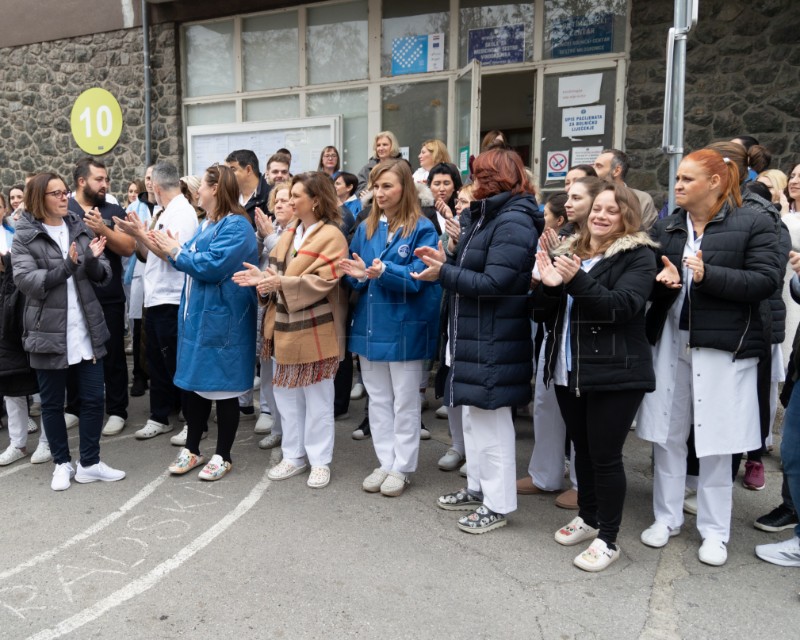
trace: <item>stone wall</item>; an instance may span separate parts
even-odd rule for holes
[[[98,157],[109,167],[112,192],[119,197],[126,190],[131,179],[144,176],[145,164],[143,41],[141,28],[97,34],[0,50],[0,185],[5,193],[10,185],[23,181],[27,172],[52,171],[61,174],[70,185],[73,162],[85,155],[71,136],[70,113],[75,100],[82,91],[95,86],[106,89],[113,94],[121,106],[124,122],[119,142],[109,153]],[[175,26],[170,23],[152,27],[150,34],[152,93],[152,153],[154,161],[161,159],[183,164],[182,132]]]
[[[689,152],[717,140],[726,140],[742,134],[753,135],[773,153],[772,167],[786,171],[790,164],[800,162],[800,17],[795,0],[761,0],[755,3],[736,0],[702,0],[698,24],[690,33],[687,42],[685,117],[685,150]],[[634,0],[632,9],[631,60],[628,82],[626,148],[633,159],[629,179],[631,185],[652,192],[660,204],[668,185],[668,163],[661,149],[667,31],[673,23],[673,0]]]

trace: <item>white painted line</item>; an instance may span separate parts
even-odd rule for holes
[[[154,480],[143,488],[117,510],[111,513],[90,527],[55,547],[40,554],[17,566],[0,573],[0,583],[11,577],[39,564],[44,563],[63,551],[71,547],[103,530],[126,514],[154,492],[156,488],[164,482],[169,475],[169,471],[165,471]]]
[[[236,507],[213,526],[174,555],[144,575],[91,606],[63,621],[51,629],[46,629],[31,636],[27,640],[54,640],[74,631],[92,622],[110,610],[145,592],[157,584],[166,576],[207,546],[245,514],[255,505],[271,484],[268,475],[269,465],[260,481]]]

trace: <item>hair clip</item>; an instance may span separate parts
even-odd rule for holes
[[[723,157],[723,160],[726,164],[730,164],[731,161],[729,157]]]

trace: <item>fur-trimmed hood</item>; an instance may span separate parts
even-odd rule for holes
[[[640,231],[618,238],[606,251],[603,255],[604,258],[608,258],[616,254],[633,250],[645,246],[655,249],[659,247],[658,243],[651,239],[649,235],[643,231]],[[551,257],[573,253],[574,246],[577,242],[578,234],[565,238],[563,242],[550,252]]]

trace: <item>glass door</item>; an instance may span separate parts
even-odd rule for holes
[[[468,162],[471,155],[478,155],[479,151],[480,119],[480,85],[481,81],[480,64],[478,60],[473,60],[458,73],[455,82],[455,143],[452,147],[454,161],[463,177],[469,176],[469,167]]]

